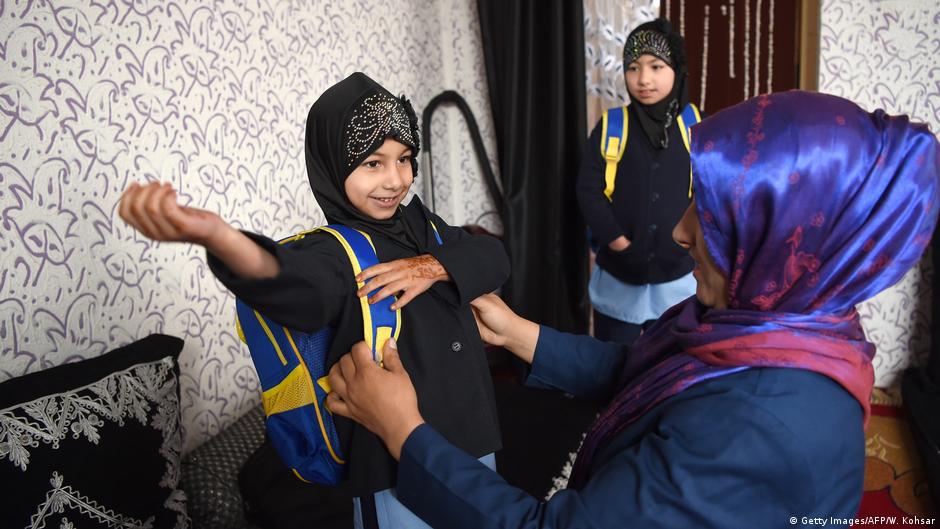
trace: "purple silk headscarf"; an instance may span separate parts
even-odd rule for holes
[[[889,116],[880,110],[870,114],[848,100],[812,92],[793,91],[759,96],[714,114],[692,129],[691,156],[696,206],[709,254],[729,279],[729,309],[707,309],[693,297],[671,308],[632,347],[619,381],[620,391],[587,433],[568,485],[576,489],[585,485],[592,458],[599,447],[655,405],[699,382],[754,367],[780,367],[805,369],[826,375],[840,384],[859,401],[868,422],[874,348],[865,338],[854,306],[897,282],[918,260],[929,243],[937,219],[940,166],[937,141],[925,125],[911,124],[906,116]]]

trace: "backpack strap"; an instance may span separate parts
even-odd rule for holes
[[[401,327],[401,309],[390,308],[397,298],[391,295],[373,304],[369,304],[369,296],[375,291],[370,291],[367,295],[359,298],[363,318],[363,336],[372,353],[373,359],[381,366],[383,362],[382,354],[388,339],[393,337],[397,342]],[[354,276],[380,262],[370,236],[364,232],[338,224],[332,224],[315,230],[331,234],[340,242],[347,254],[353,269]],[[436,226],[429,220],[438,244],[443,245],[442,240]],[[321,384],[329,392],[328,383],[324,379]],[[365,287],[365,282],[356,282],[359,288]]]
[[[602,119],[602,135],[600,145],[601,155],[606,160],[604,196],[611,202],[614,191],[617,167],[623,155],[627,141],[628,133],[628,123],[629,119],[626,105],[605,110]]]
[[[393,337],[397,340],[399,336],[401,324],[401,310],[392,310],[391,306],[395,300],[395,296],[390,296],[374,304],[369,304],[368,295],[359,298],[363,320],[363,336],[372,353],[373,359],[382,366],[382,351],[389,338]],[[334,224],[318,228],[318,230],[328,233],[338,240],[346,252],[353,269],[354,276],[366,269],[380,263],[370,237],[361,231],[341,225]],[[365,286],[365,282],[358,282],[357,286],[361,288]]]
[[[677,119],[680,131],[686,151],[690,153],[691,130],[692,126],[701,122],[701,116],[699,110],[693,103],[689,103]],[[690,199],[692,196],[692,178],[691,165],[690,163],[689,189],[688,194]]]
[[[429,220],[429,224],[430,224],[433,230],[436,241],[437,242],[439,246],[444,244],[443,243],[443,242],[439,232],[436,226],[433,222]]]
[[[394,297],[388,297],[375,304],[369,304],[367,296],[359,298],[363,317],[363,335],[373,354],[373,359],[382,365],[382,352],[387,341],[391,336],[398,340],[401,324],[401,309],[392,311],[391,306],[394,302]],[[320,231],[330,234],[340,242],[348,257],[355,276],[364,270],[379,263],[371,238],[362,231],[335,224],[304,231],[280,240],[278,244],[284,244],[302,239],[314,232]],[[254,311],[282,362],[286,363],[280,348],[259,312]],[[236,329],[239,337],[243,343],[248,343],[239,318],[236,316]],[[438,245],[444,245],[436,225],[429,220]],[[326,376],[316,381],[327,393],[331,391]],[[357,286],[361,288],[366,283],[358,282]]]

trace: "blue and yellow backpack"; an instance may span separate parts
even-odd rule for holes
[[[626,105],[609,109],[604,112],[602,119],[602,134],[600,146],[601,154],[606,162],[604,195],[611,201],[615,185],[617,166],[623,155],[627,143],[628,135],[629,116]],[[683,110],[677,120],[679,128],[686,150],[690,152],[690,128],[701,121],[701,116],[697,107],[690,102]],[[689,199],[692,195],[691,165],[690,167],[689,190]]]
[[[336,330],[327,327],[312,333],[306,333],[280,325],[236,298],[237,324],[239,336],[248,347],[260,381],[267,434],[284,463],[303,481],[331,485],[340,483],[345,475],[346,461],[342,453],[331,413],[325,408],[325,400],[330,391],[326,361]],[[390,309],[396,298],[389,297],[370,305],[367,296],[359,298],[362,312],[364,341],[370,346],[374,360],[381,365],[383,348],[390,337],[398,339],[401,327],[401,311]],[[345,250],[355,275],[379,262],[373,243],[368,235],[356,229],[334,224],[301,233],[279,241],[282,245],[293,242],[316,232],[325,232],[335,237]],[[435,225],[431,223],[437,244],[443,243]]]
[[[239,336],[247,345],[260,381],[267,434],[285,464],[303,481],[332,485],[338,484],[344,478],[346,461],[342,453],[331,413],[325,408],[325,400],[330,391],[326,361],[336,330],[327,327],[311,334],[283,327],[237,298],[236,305]],[[370,306],[367,297],[361,297],[363,332],[366,343],[371,347],[374,359],[381,364],[382,349],[389,337],[399,337],[401,319],[400,310],[390,309],[395,297],[390,297]],[[279,242],[283,244],[299,240],[314,232],[325,232],[336,238],[346,251],[355,275],[379,262],[371,239],[365,233],[340,225],[330,225],[298,234]]]

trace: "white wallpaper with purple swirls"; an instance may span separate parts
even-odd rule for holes
[[[154,244],[137,235],[115,216],[115,205],[130,180],[158,179],[173,182],[184,202],[218,212],[237,226],[279,237],[323,223],[308,186],[302,150],[305,114],[317,96],[331,84],[358,69],[411,98],[420,113],[430,97],[449,87],[463,94],[474,111],[493,159],[495,153],[475,4],[472,0],[316,1],[230,0],[0,0],[0,329],[0,380],[97,355],[156,331],[184,337],[181,389],[186,448],[194,448],[258,402],[258,385],[249,359],[235,334],[233,299],[209,273],[201,249],[180,244]],[[433,125],[438,212],[455,224],[477,221],[498,232],[467,133],[455,110],[438,112]]]
[[[656,19],[661,14],[660,0],[583,0],[585,50],[587,110],[587,123],[586,136],[601,118],[603,111],[614,106],[630,104],[623,74],[622,54],[627,37],[633,29],[643,23]]]
[[[870,111],[880,107],[893,114],[907,114],[915,120],[927,123],[936,135],[940,129],[940,61],[940,4],[933,0],[875,0],[863,2],[848,0],[823,0],[822,5],[820,43],[819,90],[851,99]],[[867,336],[878,348],[875,360],[876,386],[889,386],[899,381],[899,376],[908,365],[923,363],[930,348],[932,273],[929,261],[923,260],[920,266],[908,273],[901,282],[858,307]]]

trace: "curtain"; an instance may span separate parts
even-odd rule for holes
[[[800,2],[777,0],[663,0],[662,14],[685,38],[688,57],[690,99],[709,115],[758,94],[790,90],[799,87]]]
[[[935,229],[932,244],[930,251],[932,259],[933,268],[932,279],[932,309],[931,320],[936,323],[932,324],[931,346],[927,368],[928,375],[937,386],[940,386],[940,229]],[[935,494],[940,499],[940,488],[938,488]],[[940,501],[938,501],[938,507],[940,507]]]
[[[930,353],[925,367],[909,367],[904,373],[901,380],[902,400],[908,421],[919,452],[928,481],[928,488],[932,495],[937,509],[940,510],[940,416],[936,413],[940,405],[940,330],[938,325],[933,325],[932,332]],[[940,291],[937,280],[940,275],[940,229],[936,229],[934,234],[931,248],[933,269],[932,319],[936,322],[940,314]]]
[[[504,241],[512,263],[512,273],[503,290],[503,296],[511,307],[526,318],[569,332],[586,332],[588,319],[587,285],[588,265],[585,229],[576,201],[574,187],[586,134],[584,68],[583,12],[581,2],[532,0],[477,0],[503,192],[507,207]]]

